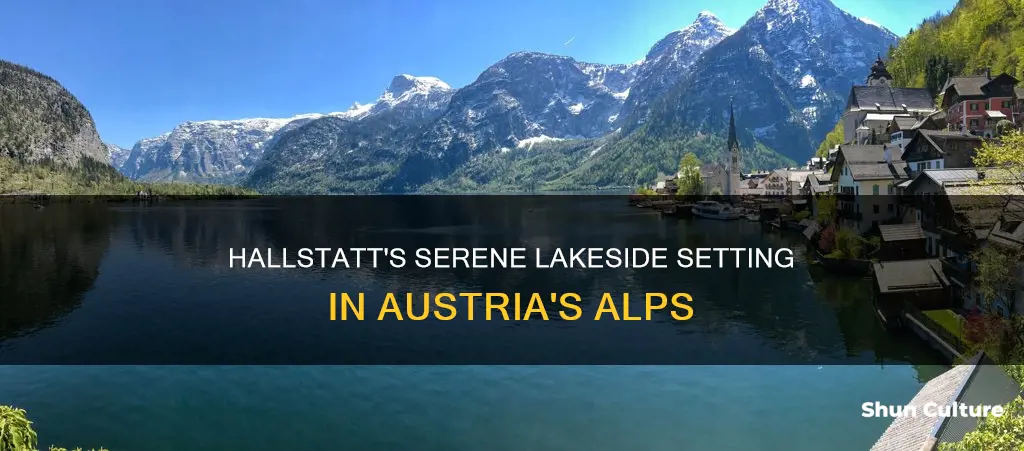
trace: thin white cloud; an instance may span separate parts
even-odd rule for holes
[[[567,46],[574,41],[576,37],[574,35],[573,37],[566,41],[566,42],[562,45]]]

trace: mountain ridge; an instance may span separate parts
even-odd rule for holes
[[[527,51],[513,52],[485,69],[470,83],[455,90],[439,79],[398,74],[376,102],[356,105],[345,115],[309,117],[302,123],[289,123],[240,151],[228,149],[226,159],[210,153],[190,151],[185,144],[156,149],[164,156],[163,166],[141,171],[130,157],[124,168],[136,170],[135,178],[178,171],[184,176],[213,166],[234,180],[257,188],[305,186],[296,174],[325,171],[317,192],[374,191],[399,192],[414,191],[425,184],[461,175],[486,183],[484,179],[458,169],[481,158],[492,165],[511,165],[538,142],[554,140],[600,140],[604,143],[585,152],[567,154],[559,164],[570,169],[584,159],[598,160],[622,147],[614,142],[639,131],[689,145],[699,145],[706,159],[720,159],[700,136],[715,135],[724,130],[724,105],[734,98],[742,98],[737,114],[739,126],[751,129],[746,151],[757,164],[786,163],[812,155],[814,145],[834,124],[850,85],[865,77],[870,60],[896,41],[892,33],[843,11],[827,0],[770,0],[738,29],[730,29],[711,13],[701,12],[693,23],[666,35],[652,46],[643,59],[631,64],[602,64],[581,62],[567,56]],[[645,169],[615,179],[634,182],[652,169],[641,162],[614,159],[614,164]],[[328,181],[332,172],[335,178],[355,176],[359,183]],[[471,165],[488,174],[496,171],[477,162]],[[142,148],[160,139],[149,138],[136,144]],[[644,159],[642,154],[630,149],[629,159]],[[660,162],[655,170],[669,169],[670,163]],[[566,148],[580,149],[587,146],[564,143]],[[420,101],[403,103],[400,98]]]

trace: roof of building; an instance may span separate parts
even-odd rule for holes
[[[986,85],[1001,78],[1006,77],[1008,82],[1015,82],[1018,80],[1004,73],[993,77],[989,74],[966,76],[950,77],[941,90],[943,93],[951,87],[955,88],[957,93],[963,97],[983,96],[986,95],[985,90]]]
[[[866,110],[882,112],[917,111],[931,111],[936,109],[932,97],[926,88],[899,88],[887,86],[854,86],[851,90],[847,107],[849,109]]]
[[[859,181],[864,180],[902,180],[910,178],[910,169],[906,162],[899,160],[893,160],[890,164],[884,161],[878,162],[857,162],[847,163],[846,167],[850,170],[853,180]]]
[[[940,259],[922,259],[920,260],[913,260],[878,262],[873,264],[876,283],[881,293],[889,293],[938,289],[948,287],[949,283],[942,270]]]
[[[995,188],[996,185],[987,182],[983,183],[979,182],[979,168],[946,168],[944,169],[927,169],[922,171],[912,180],[901,184],[902,187],[910,187],[920,180],[930,180],[946,189],[948,195],[952,195],[948,187],[961,186],[970,186],[970,190],[961,190],[960,195],[972,194],[976,195],[997,194],[1004,194],[1005,188]],[[980,168],[985,180],[991,182],[1002,180],[1013,182],[1015,179],[1008,170],[997,168]]]
[[[907,415],[898,417],[893,421],[872,447],[869,451],[920,451],[926,443],[934,443],[932,434],[938,419],[924,415]],[[920,412],[926,404],[946,405],[952,401],[955,393],[971,373],[973,369],[968,365],[959,365],[949,370],[925,384],[913,399],[906,405],[915,407]]]
[[[947,121],[946,112],[939,110],[928,115],[916,122],[911,128],[911,130],[917,130],[921,129],[936,130],[945,127],[945,122]],[[935,128],[928,128],[930,127],[937,127]]]
[[[929,140],[941,139],[950,140],[973,141],[980,142],[984,140],[981,137],[960,131],[938,130],[920,130],[920,134],[925,136]]]
[[[879,225],[879,230],[883,241],[888,242],[911,240],[922,240],[926,238],[920,224],[914,223],[912,224],[899,224]]]
[[[916,118],[909,116],[895,116],[892,120],[898,129],[903,130],[909,130],[913,128],[915,124],[919,122]]]
[[[789,182],[797,182],[801,183],[805,181],[809,176],[815,172],[810,170],[792,170],[788,172]]]
[[[988,75],[975,75],[971,76],[966,76],[950,77],[943,88],[943,92],[952,87],[956,89],[957,93],[961,96],[980,96],[984,95],[982,87],[992,81]]]
[[[1021,386],[983,354],[979,353],[970,359],[968,363],[956,366],[928,382],[907,405],[915,408],[918,414],[898,416],[890,425],[871,449],[871,451],[895,451],[933,449],[940,443],[951,443],[961,441],[966,434],[976,429],[979,419],[970,416],[938,417],[923,414],[924,406],[931,403],[942,406],[955,402],[972,406],[981,405],[1007,405],[1020,395]]]
[[[975,148],[983,143],[983,139],[978,136],[959,131],[920,129],[917,133],[906,146],[904,155],[910,161],[915,161],[914,156],[926,157],[918,150],[922,142],[926,143],[941,154],[947,153],[947,143],[955,141],[975,143]]]
[[[816,233],[821,230],[820,225],[816,222],[812,222],[806,226],[802,232],[806,239],[810,240],[814,235]]]
[[[858,162],[871,162],[884,161],[884,155],[885,145],[840,145],[839,150],[843,158],[847,163]]]
[[[972,373],[957,394],[956,398],[959,402],[970,406],[985,405],[1005,405],[1021,394],[1021,385],[1007,375],[1003,369],[984,356],[974,358],[980,361],[972,367]],[[963,440],[964,436],[978,427],[979,418],[967,416],[946,418],[938,428],[937,443],[954,443]]]

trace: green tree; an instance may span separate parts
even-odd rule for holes
[[[701,163],[694,152],[689,152],[684,155],[680,162],[677,180],[678,189],[677,194],[683,196],[693,196],[702,194],[703,188],[703,179],[700,170]]]
[[[37,447],[38,441],[36,432],[31,427],[32,422],[27,419],[25,410],[7,406],[0,405],[0,451],[37,451]],[[67,449],[58,447],[50,446],[49,451],[67,451]],[[100,447],[100,449],[91,451],[108,451]],[[81,451],[81,448],[75,448],[75,451]]]
[[[37,436],[35,432],[31,427],[31,422],[27,419],[25,410],[15,408],[8,406],[0,406],[0,451],[32,451],[36,449],[37,443]]]
[[[821,157],[827,157],[829,149],[831,149],[837,145],[843,144],[845,140],[842,120],[837,122],[832,131],[829,132],[817,149],[816,156]]]
[[[996,136],[1001,137],[1008,134],[1013,130],[1014,126],[1012,122],[1004,119],[997,123],[995,128],[996,132]]]
[[[838,213],[837,200],[836,196],[830,193],[818,196],[815,200],[817,209],[817,217],[814,219],[823,224],[829,224],[833,223]]]

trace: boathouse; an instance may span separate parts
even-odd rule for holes
[[[885,261],[914,260],[929,258],[926,251],[926,238],[920,224],[914,223],[912,224],[901,224],[879,225],[881,240],[880,247],[875,256],[879,260]]]
[[[890,326],[903,321],[899,319],[908,306],[918,310],[926,310],[945,309],[950,307],[949,282],[942,270],[940,259],[920,259],[882,262],[873,262],[874,276],[875,307],[885,325]]]
[[[978,428],[979,418],[967,416],[932,416],[924,414],[925,405],[945,406],[956,403],[974,406],[980,405],[1005,406],[1021,395],[1021,385],[1009,376],[982,353],[978,353],[968,363],[956,366],[927,383],[906,406],[915,408],[917,414],[897,416],[870,451],[934,451],[943,443],[953,443],[961,441],[966,434]]]

